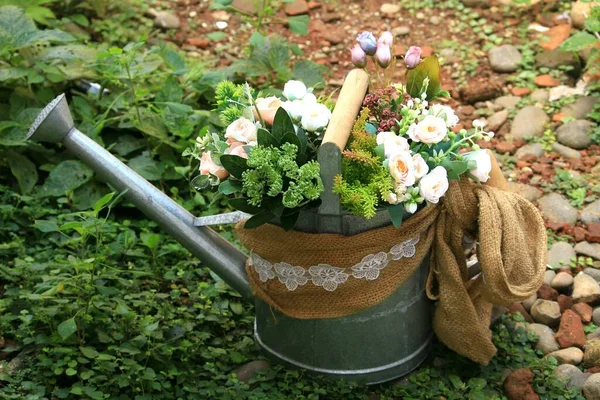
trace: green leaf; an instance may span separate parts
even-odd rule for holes
[[[57,330],[58,333],[63,340],[67,339],[77,331],[77,325],[74,318],[71,318],[64,321],[58,325]]]
[[[398,229],[401,225],[403,220],[404,214],[404,205],[402,203],[388,207],[388,211],[390,215],[393,225]]]
[[[271,133],[266,130],[267,129],[260,128],[257,132],[257,141],[259,145],[267,147],[271,146],[275,147],[279,147],[280,143]]]
[[[293,33],[298,34],[304,36],[308,34],[309,15],[300,15],[298,16],[293,16],[288,18],[289,29]]]
[[[593,8],[592,9],[589,16],[588,17],[585,21],[585,28],[591,32],[600,32],[600,6],[597,6]]]
[[[156,249],[158,246],[160,242],[160,234],[151,233],[145,232],[144,232],[140,234],[140,238],[143,244],[147,247],[151,249]]]
[[[27,7],[26,11],[27,15],[37,22],[45,25],[49,25],[51,21],[56,19],[56,17],[52,10],[48,8],[34,5]]]
[[[262,209],[248,204],[247,198],[236,198],[232,199],[229,199],[228,202],[230,206],[237,210],[248,213],[249,214],[256,214],[260,213]]]
[[[284,135],[284,136],[281,143],[289,143],[294,144],[300,151],[301,147],[301,143],[300,140],[297,135],[293,132],[289,132]]]
[[[439,62],[437,56],[431,56],[427,57],[416,67],[408,72],[407,83],[407,92],[413,97],[420,97],[425,79],[429,77],[429,84],[427,88],[427,100],[431,101],[437,96],[441,89],[440,70]]]
[[[8,161],[12,174],[16,178],[22,194],[27,194],[32,190],[36,183],[38,178],[37,169],[34,163],[30,161],[27,157],[19,153],[8,151],[5,156]]]
[[[295,137],[295,131],[293,122],[289,115],[282,106],[277,111],[275,115],[272,128],[271,133],[276,140],[281,143],[284,137],[288,133],[292,133]]]
[[[128,166],[144,178],[150,181],[154,181],[159,180],[162,178],[164,171],[164,166],[160,163],[153,160],[149,152],[145,152],[140,155],[128,161]]]
[[[244,226],[245,229],[252,229],[260,226],[271,221],[275,216],[268,210],[264,210],[247,220]]]
[[[241,303],[236,302],[232,302],[231,304],[230,302],[230,307],[233,313],[234,313],[237,315],[242,315],[243,313],[243,307]]]
[[[242,188],[241,182],[229,179],[224,181],[219,185],[219,186],[218,190],[225,195],[230,195],[236,193],[241,192]]]
[[[65,372],[67,376],[73,376],[77,374],[77,371],[75,369],[71,368],[67,368],[67,370]]]
[[[72,160],[68,160],[62,162],[54,168],[53,168],[48,177],[40,189],[40,193],[41,197],[45,197],[52,196],[56,197],[64,195],[67,192],[75,189],[87,182],[93,177],[93,171],[80,161]]]
[[[56,232],[60,231],[56,221],[48,220],[37,220],[33,223],[35,227],[42,232],[47,233],[52,232]]]
[[[72,201],[74,205],[77,210],[85,210],[92,209],[95,203],[108,193],[110,193],[106,185],[102,183],[93,180],[86,183],[78,188],[74,190],[72,197]]]
[[[282,227],[285,231],[288,231],[292,229],[295,225],[299,217],[300,212],[295,212],[289,215],[282,215],[280,218],[281,223]]]
[[[4,82],[17,80],[22,78],[28,75],[29,73],[28,69],[17,67],[7,67],[3,68],[0,68],[0,82]]]
[[[578,51],[583,49],[599,41],[594,35],[584,31],[580,31],[569,38],[564,42],[563,42],[559,48],[564,51]]]
[[[244,171],[248,168],[246,159],[235,155],[223,155],[220,157],[220,161],[223,167],[233,176],[237,178],[241,179]]]
[[[117,192],[112,192],[107,194],[97,201],[94,205],[93,209],[96,214],[103,209],[105,205],[106,205],[112,200],[116,193]]]
[[[206,35],[207,38],[213,41],[219,41],[224,39],[228,37],[226,33],[219,31],[214,31],[216,32],[212,32]]]
[[[81,347],[79,348],[83,355],[88,358],[93,359],[97,358],[99,355],[95,348],[91,347]]]
[[[292,74],[292,79],[301,81],[309,87],[313,87],[320,83],[323,83],[324,81],[323,75],[326,69],[325,67],[316,63],[312,61],[306,60],[301,60],[294,63]]]
[[[300,143],[299,153],[306,153],[307,145],[307,136],[305,130],[300,127],[296,133],[296,135],[299,139]]]

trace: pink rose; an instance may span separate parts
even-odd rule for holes
[[[230,144],[234,142],[241,142],[247,144],[253,143],[257,141],[257,128],[255,124],[251,121],[245,117],[241,117],[230,124],[226,129],[225,138],[227,138],[227,143]]]
[[[379,66],[383,68],[387,68],[390,65],[392,57],[391,52],[390,46],[381,43],[377,45],[377,49],[375,55],[375,59],[379,65]]]
[[[404,58],[407,68],[410,69],[414,68],[420,63],[421,59],[421,55],[422,51],[420,47],[414,46],[410,46]]]
[[[274,118],[277,111],[283,104],[279,98],[275,96],[273,96],[266,98],[258,98],[255,100],[256,106],[253,110],[255,119],[259,120],[258,116],[256,113],[256,108],[258,108],[260,115],[266,124],[271,125],[273,124]]]
[[[225,154],[228,154],[238,156],[247,159],[248,157],[247,153],[244,148],[244,143],[238,142],[232,142],[234,143],[229,143],[230,145],[228,149],[226,149]]]
[[[391,31],[385,31],[379,38],[377,42],[378,46],[380,44],[388,45],[386,46],[392,46],[394,37]]]
[[[223,167],[215,163],[212,159],[210,151],[203,153],[201,158],[200,167],[200,173],[203,175],[213,175],[217,177],[221,180],[227,177],[229,174]]]

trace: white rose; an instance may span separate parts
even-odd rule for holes
[[[323,104],[316,103],[308,106],[301,120],[301,124],[304,130],[310,132],[314,132],[321,129],[326,127],[331,117],[331,111]]]
[[[446,126],[449,128],[454,127],[459,122],[459,118],[451,107],[439,104],[433,104],[429,110],[429,114],[435,116],[442,118],[446,122]]]
[[[421,179],[424,176],[429,172],[429,168],[427,164],[423,158],[420,154],[415,154],[412,159],[415,166],[415,176],[417,180]]]
[[[307,88],[303,82],[294,80],[289,80],[284,86],[283,94],[288,100],[292,101],[302,99],[307,93]]]
[[[391,158],[395,153],[405,151],[409,151],[409,144],[406,138],[399,136],[393,132],[380,132],[377,136],[376,140],[378,145],[384,144],[385,158]]]
[[[420,195],[427,201],[431,203],[438,203],[439,199],[448,191],[449,183],[447,177],[447,172],[442,166],[438,166],[420,180],[419,187]]]
[[[400,203],[398,202],[401,202],[401,199],[398,198],[397,194],[390,192],[390,194],[389,192],[385,198],[385,201],[390,204],[394,204],[393,205]]]
[[[399,152],[393,155],[389,160],[389,167],[390,173],[396,182],[401,184],[405,186],[411,186],[416,182],[413,160],[409,151]]]
[[[308,107],[313,104],[317,104],[317,100],[315,95],[311,93],[307,93],[301,100],[288,101],[284,102],[282,106],[288,113],[293,120],[297,121],[301,120]]]
[[[473,175],[482,183],[486,182],[489,179],[492,166],[490,157],[489,153],[485,150],[479,150],[468,153],[464,155],[465,160],[470,161],[474,161],[477,167],[469,172]]]
[[[444,119],[431,115],[427,115],[422,121],[417,124],[412,124],[408,132],[410,138],[414,141],[430,144],[434,143],[438,143],[446,137],[447,133],[447,128]]]
[[[241,142],[247,144],[251,142],[255,142],[257,139],[257,128],[255,124],[251,121],[245,117],[241,117],[230,124],[226,129],[225,138],[232,140],[230,141]]]

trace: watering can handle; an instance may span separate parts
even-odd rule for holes
[[[329,143],[333,143],[338,147],[340,151],[343,151],[350,136],[352,128],[360,110],[369,85],[369,76],[363,69],[353,69],[347,76],[342,87],[334,110],[322,141],[322,145]]]

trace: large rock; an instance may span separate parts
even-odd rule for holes
[[[549,326],[555,326],[559,322],[561,315],[559,306],[557,302],[548,300],[538,299],[531,308],[531,315],[534,320],[539,323]]]
[[[566,158],[573,159],[581,159],[581,153],[578,151],[569,147],[560,144],[560,143],[556,142],[552,144],[552,150],[559,154],[560,155]]]
[[[167,29],[176,29],[180,27],[180,20],[176,15],[166,11],[159,11],[155,13],[154,25],[160,28]]]
[[[584,354],[582,350],[575,347],[570,347],[572,348],[562,349],[548,354],[547,357],[553,357],[557,360],[560,365],[565,364],[578,365],[582,362]]]
[[[586,268],[585,268],[583,272],[584,273],[590,276],[600,283],[600,270],[590,267]],[[600,325],[600,319],[597,321],[599,321],[597,325]]]
[[[583,392],[586,400],[600,400],[600,373],[597,373],[590,376],[586,381],[583,387]]]
[[[493,103],[504,108],[509,109],[513,108],[521,101],[521,97],[517,96],[507,95],[503,96],[496,98]]]
[[[572,117],[577,120],[584,119],[586,118],[588,114],[592,111],[595,105],[600,99],[600,97],[596,96],[582,96],[573,103],[567,105],[561,108],[560,112],[567,117]]]
[[[576,253],[598,260],[600,260],[600,243],[590,243],[585,241],[576,244],[575,249],[574,247]]]
[[[560,348],[554,336],[554,331],[546,325],[536,323],[532,323],[527,327],[527,331],[535,334],[539,338],[535,348],[541,351],[545,355],[558,350]]]
[[[533,388],[533,372],[527,368],[522,368],[511,372],[506,378],[504,382],[504,389],[507,396],[510,400],[539,400],[539,396],[535,392]]]
[[[584,384],[587,379],[591,374],[587,374],[583,373],[580,369],[573,365],[568,364],[564,364],[557,367],[554,371],[558,378],[565,382],[566,387],[574,387],[579,389],[583,388]]]
[[[523,146],[516,151],[515,156],[518,159],[528,155],[532,155],[536,157],[540,157],[543,156],[544,152],[541,143],[532,143]]]
[[[544,67],[552,69],[557,69],[562,66],[569,66],[574,68],[570,71],[574,75],[578,75],[581,69],[581,66],[579,58],[574,52],[568,52],[557,49],[549,51],[540,53],[535,56],[537,67]]]
[[[586,274],[580,273],[574,279],[572,298],[574,303],[584,302],[585,303],[592,303],[600,299],[600,285],[595,279],[590,276]]]
[[[558,291],[563,293],[568,292],[573,284],[573,277],[569,273],[563,272],[559,272],[553,280],[551,284],[552,288]]]
[[[575,209],[563,195],[556,193],[549,193],[538,200],[538,206],[543,216],[547,221],[557,223],[566,223],[572,225],[577,222],[578,214],[577,209]]]
[[[576,347],[583,348],[586,342],[586,336],[580,316],[574,310],[566,310],[563,314],[561,318],[560,326],[555,338],[561,348]]]
[[[554,243],[548,252],[547,257],[547,263],[554,267],[568,266],[572,258],[576,256],[575,250],[570,244],[566,242],[561,242],[559,241]]]
[[[581,221],[586,224],[595,223],[600,223],[600,200],[596,200],[584,208],[581,215]]]
[[[520,195],[529,201],[534,202],[539,199],[542,195],[542,191],[533,186],[525,184],[514,182],[509,182],[509,191]]]
[[[510,137],[513,139],[522,139],[528,136],[534,137],[535,136],[542,136],[545,129],[545,125],[549,122],[549,118],[543,109],[535,106],[526,106],[518,112],[513,121],[511,126]]]
[[[522,55],[516,47],[506,44],[508,45],[496,46],[489,50],[488,56],[491,67],[495,72],[502,72],[509,73],[517,70],[522,60]]]
[[[580,0],[575,2],[571,4],[571,11],[570,15],[572,22],[575,27],[580,29],[584,28],[585,21],[587,17],[591,14],[591,9],[597,6],[600,6],[600,2],[585,2]]]
[[[234,372],[240,382],[247,382],[254,377],[259,372],[267,373],[270,368],[269,362],[262,360],[256,360],[245,364],[237,368]]]
[[[571,148],[578,149],[586,149],[591,143],[591,139],[590,134],[594,126],[594,125],[591,121],[583,120],[577,120],[566,123],[557,129],[556,134],[558,142]]]
[[[541,103],[545,103],[549,98],[549,94],[548,90],[544,89],[537,89],[531,93],[530,98],[534,101]]]

